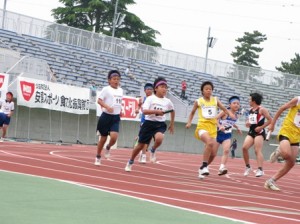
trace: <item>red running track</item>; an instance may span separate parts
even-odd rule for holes
[[[243,159],[229,159],[227,166],[229,173],[224,176],[218,176],[217,171],[219,166],[220,158],[216,159],[210,167],[210,176],[200,181],[197,176],[199,164],[202,159],[202,155],[163,152],[157,152],[158,162],[154,164],[141,164],[135,163],[131,173],[125,173],[124,168],[131,153],[129,149],[112,150],[110,160],[102,160],[101,167],[93,166],[96,146],[84,146],[80,145],[72,146],[4,142],[0,144],[0,169],[10,171],[75,182],[86,186],[123,194],[196,211],[246,222],[261,223],[300,223],[300,166],[296,165],[288,174],[277,182],[282,190],[278,193],[263,188],[265,180],[271,176],[283,164],[264,162],[265,176],[258,178],[253,176],[243,177],[244,167]],[[256,167],[256,161],[251,161],[252,167]]]

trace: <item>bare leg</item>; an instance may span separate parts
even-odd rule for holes
[[[292,168],[295,164],[296,158],[298,154],[299,148],[298,146],[290,146],[290,144],[288,140],[282,140],[280,143],[280,154],[285,160],[285,162],[282,168],[279,171],[278,169],[277,173],[271,178],[275,181],[279,179],[288,173]]]
[[[221,160],[221,164],[223,164],[225,166],[227,162],[230,149],[231,142],[230,139],[226,139],[228,140],[223,141],[222,145],[223,149],[223,154]]]
[[[243,156],[245,164],[245,165],[249,165],[250,164],[249,159],[249,153],[248,151],[250,147],[254,144],[254,140],[251,136],[247,135],[244,141],[242,148]]]
[[[101,155],[102,150],[105,143],[107,139],[107,136],[101,136],[100,135],[99,140],[97,144],[97,157],[100,157]]]
[[[254,148],[256,156],[257,162],[258,167],[263,167],[264,158],[262,152],[263,142],[264,140],[262,136],[257,136],[256,138],[255,136],[254,143]]]

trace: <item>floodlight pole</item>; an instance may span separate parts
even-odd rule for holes
[[[4,29],[4,26],[6,14],[6,6],[7,0],[4,0],[3,13],[2,24],[1,28]]]
[[[114,12],[113,22],[112,37],[116,36],[115,35],[115,31],[117,23],[117,12],[119,0],[116,0]]]
[[[207,42],[206,49],[206,53],[204,67],[204,73],[206,73],[207,64],[208,56],[209,44],[210,46],[209,42],[210,44],[210,40],[211,36],[210,38],[210,32],[211,28],[209,26],[208,33]]]

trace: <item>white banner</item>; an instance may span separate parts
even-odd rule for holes
[[[60,84],[39,80],[22,77],[19,76],[17,86],[18,105],[21,105],[33,108],[43,108],[53,110],[60,111],[77,114],[88,114],[90,105],[90,90],[87,88],[83,88]]]
[[[6,99],[6,94],[8,91],[8,90],[9,74],[0,73],[0,100],[3,101]]]
[[[123,96],[122,101],[122,107],[121,120],[134,120],[138,121],[140,119],[139,117],[139,113],[136,114],[136,110],[138,106],[138,99],[134,97],[127,96]],[[97,101],[101,92],[102,91],[97,91],[96,107],[96,116],[100,116],[102,112],[102,110],[100,106]]]

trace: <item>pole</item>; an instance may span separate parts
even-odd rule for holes
[[[113,23],[112,37],[116,36],[115,35],[115,31],[117,22],[117,14],[118,4],[119,0],[116,0],[114,12]]]
[[[207,41],[206,52],[205,60],[204,69],[204,73],[206,73],[207,64],[208,54],[209,46],[210,36],[210,32],[211,28],[209,26],[208,33]]]
[[[7,0],[4,0],[3,12],[2,25],[2,29],[4,29],[4,26],[6,14],[6,6]]]

